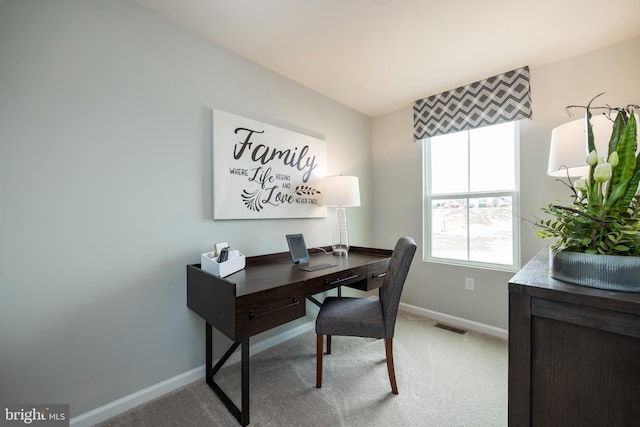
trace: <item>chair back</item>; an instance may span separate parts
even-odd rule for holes
[[[417,247],[413,238],[409,237],[401,237],[396,244],[391,257],[387,273],[382,286],[379,291],[379,296],[382,307],[384,317],[386,338],[392,338],[393,336],[400,299],[406,278]]]

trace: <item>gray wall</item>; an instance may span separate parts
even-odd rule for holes
[[[606,92],[597,104],[619,106],[640,102],[640,37],[613,46],[545,66],[531,68],[531,89],[533,119],[521,121],[520,131],[521,137],[520,155],[521,169],[521,261],[523,265],[550,242],[535,238],[535,229],[528,221],[540,215],[540,208],[544,203],[559,200],[569,202],[569,194],[565,187],[546,175],[551,130],[556,126],[574,119],[565,114],[565,105],[584,105],[597,94]],[[373,186],[375,190],[374,231],[374,245],[387,245],[397,234],[415,235],[420,245],[419,252],[424,250],[422,232],[422,146],[412,141],[412,108],[408,107],[373,120]],[[402,302],[426,309],[504,329],[508,328],[507,283],[514,273],[419,262],[414,262],[402,298]],[[464,291],[464,277],[474,277],[475,291]]]
[[[328,174],[353,174],[361,177],[362,207],[349,209],[352,243],[370,245],[372,198],[370,186],[371,119],[234,54],[185,33],[125,1],[40,1],[4,0],[0,6],[0,403],[70,403],[73,417],[204,364],[204,322],[186,307],[185,264],[199,262],[200,253],[210,250],[214,242],[227,241],[249,256],[287,250],[285,233],[304,232],[309,246],[329,244],[333,210],[327,219],[212,221],[211,110],[215,108],[326,139],[328,150]],[[229,343],[219,333],[216,338],[216,357]],[[251,341],[255,343],[266,338],[264,333]]]

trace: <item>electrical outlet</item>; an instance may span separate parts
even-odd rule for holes
[[[465,280],[465,289],[469,291],[474,291],[474,279],[472,278],[466,277]]]

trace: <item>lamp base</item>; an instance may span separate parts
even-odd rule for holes
[[[348,257],[349,246],[343,245],[333,245],[332,248],[333,248],[333,252],[332,252],[334,256],[341,256]]]
[[[348,256],[349,244],[347,225],[346,211],[344,207],[340,206],[336,209],[336,221],[334,229],[334,235],[332,247],[334,255],[341,256]]]

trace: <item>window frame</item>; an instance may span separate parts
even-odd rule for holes
[[[514,127],[514,188],[506,190],[472,191],[462,192],[431,194],[431,138],[422,139],[423,161],[423,235],[424,240],[423,261],[442,264],[481,268],[513,272],[520,269],[520,197],[520,126],[519,121],[513,121]],[[512,203],[512,264],[461,259],[432,256],[432,202],[438,200],[467,199],[466,210],[467,230],[469,230],[469,199],[480,198],[492,198],[496,197],[511,197]],[[467,255],[468,257],[471,235],[467,232]],[[470,172],[471,160],[467,164],[467,171]],[[461,132],[473,132],[475,128]]]

